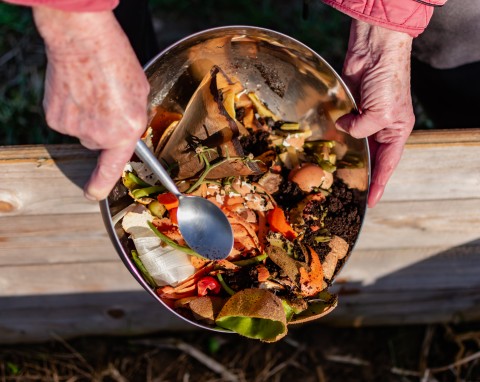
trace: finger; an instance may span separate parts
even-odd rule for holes
[[[349,134],[355,138],[365,138],[378,132],[388,126],[385,125],[384,118],[380,118],[379,112],[369,111],[364,113],[358,114],[350,113],[343,116],[339,118],[336,122],[336,127],[340,130],[345,132]]]
[[[90,150],[98,150],[102,148],[102,146],[96,142],[90,139],[86,139],[88,138],[84,139],[81,139],[80,142],[81,145]]]
[[[386,185],[391,177],[401,158],[405,142],[402,139],[391,143],[379,144],[376,150],[376,154],[374,160],[375,166],[374,164],[372,179],[368,199],[368,205],[371,209],[376,205],[383,195]]]
[[[355,101],[356,101],[358,104],[361,98],[360,91],[360,86],[362,77],[364,72],[364,68],[360,68],[354,71],[350,62],[346,61],[343,70],[342,74],[342,78]]]
[[[120,177],[126,164],[133,154],[135,145],[130,145],[112,149],[106,149],[101,152],[96,167],[84,189],[85,198],[92,200],[100,200],[105,199],[113,188]]]

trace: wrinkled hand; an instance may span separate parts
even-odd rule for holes
[[[353,94],[359,106],[359,114],[348,114],[340,118],[337,122],[337,126],[354,137],[361,138],[369,137],[372,165],[372,178],[368,203],[369,207],[373,207],[380,200],[386,185],[401,157],[405,143],[413,128],[415,119],[412,105],[410,87],[410,61],[412,38],[406,34],[371,25],[357,20],[353,20],[350,32],[349,44],[343,70],[343,77]]]
[[[34,10],[35,23],[45,41],[48,61],[45,84],[44,108],[48,125],[56,131],[77,137],[84,146],[93,150],[101,150],[96,168],[85,188],[85,196],[90,199],[99,200],[107,196],[121,175],[124,166],[133,153],[137,139],[141,136],[145,129],[147,121],[147,100],[149,89],[148,82],[128,40],[111,12],[85,13],[70,13],[37,6]]]

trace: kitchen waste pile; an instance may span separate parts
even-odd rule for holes
[[[329,313],[337,304],[337,297],[327,291],[348,256],[358,235],[361,223],[361,215],[358,207],[359,191],[347,184],[348,177],[340,177],[341,173],[364,164],[341,142],[329,140],[308,140],[312,133],[307,122],[285,121],[271,111],[255,92],[247,92],[236,78],[229,77],[215,65],[202,81],[182,115],[159,107],[143,139],[165,165],[181,192],[201,196],[218,205],[228,218],[234,233],[234,248],[225,260],[209,261],[188,248],[177,226],[176,215],[178,203],[175,197],[167,192],[150,171],[134,157],[125,168],[122,181],[132,202],[112,219],[127,233],[131,258],[145,280],[165,304],[186,318],[201,325],[235,332],[247,337],[269,342],[277,341],[287,334],[287,325],[311,320]]]

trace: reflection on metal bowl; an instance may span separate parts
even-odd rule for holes
[[[160,107],[172,112],[183,114],[190,99],[204,77],[214,65],[219,66],[227,75],[237,78],[246,90],[255,92],[271,111],[286,121],[302,121],[308,123],[313,133],[308,141],[333,140],[341,143],[343,148],[360,162],[360,166],[338,170],[336,176],[344,180],[347,185],[358,190],[357,209],[362,223],[365,215],[370,173],[369,153],[367,141],[355,139],[335,129],[335,121],[341,116],[356,109],[353,98],[343,82],[325,60],[301,43],[285,35],[270,30],[254,27],[234,26],[206,30],[183,39],[161,53],[146,66],[145,71],[151,86],[149,105],[152,111]],[[172,312],[195,325],[212,330],[225,331],[221,328],[205,325],[192,319],[181,316],[164,302],[160,298],[144,279],[130,257],[131,244],[121,226],[111,220],[114,215],[131,202],[123,185],[119,183],[107,200],[101,202],[101,208],[107,231],[119,255],[128,269],[145,290]],[[320,314],[314,304],[296,320],[302,322],[328,313],[335,307],[336,303]]]

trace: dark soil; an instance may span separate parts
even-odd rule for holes
[[[232,335],[223,335],[206,331],[155,334],[149,336],[122,338],[88,337],[67,341],[58,339],[49,343],[0,347],[0,382],[19,381],[157,381],[284,381],[323,382],[330,381],[349,382],[376,381],[383,382],[396,381],[401,382],[418,381],[433,382],[464,381],[473,382],[480,381],[480,323],[457,326],[444,325],[371,328],[336,328],[316,323],[292,329],[286,339],[273,344],[266,344]]]

